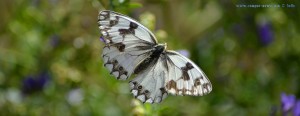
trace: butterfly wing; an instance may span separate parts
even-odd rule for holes
[[[143,102],[155,103],[159,103],[165,98],[166,98],[168,94],[179,95],[184,95],[201,96],[210,93],[212,90],[212,86],[210,82],[207,78],[205,74],[200,70],[200,68],[187,58],[174,51],[167,51],[161,55],[158,59],[153,59],[153,62],[148,63],[147,67],[143,71],[139,71],[136,77],[130,83],[131,91],[135,97]]]
[[[168,94],[164,86],[165,84],[165,79],[168,73],[166,69],[165,61],[163,57],[159,57],[158,59],[153,59],[153,61],[148,64],[147,68],[146,68],[138,73],[137,72],[137,76],[132,80],[130,82],[131,91],[132,93],[135,97],[136,98],[140,100],[144,103],[146,102],[151,103],[157,103],[161,102],[164,98],[166,98]]]
[[[111,11],[104,10],[100,12],[98,16],[98,22],[100,30],[102,34],[102,38],[103,38],[106,45],[103,49],[102,57],[103,57],[105,67],[118,79],[122,80],[126,80],[133,72],[136,66],[151,54],[151,50],[157,43],[155,38],[151,32],[146,28],[142,25],[138,23],[134,20],[128,17],[118,13]]]
[[[168,92],[168,93],[176,95],[184,95],[201,96],[210,93],[212,90],[212,86],[210,82],[207,77],[201,69],[190,60],[189,59],[174,51],[167,51],[166,54],[166,59],[168,70],[168,76],[166,76],[165,82],[165,87]]]
[[[143,41],[155,44],[157,44],[157,41],[153,33],[147,29],[147,28],[136,21],[122,14],[107,10],[100,11],[100,12],[98,16],[98,20],[99,28],[102,34],[106,41],[106,43],[116,43],[121,42],[125,40],[125,38],[127,39],[130,37],[125,37],[129,35],[134,36],[135,37],[131,37],[130,40],[134,40]]]

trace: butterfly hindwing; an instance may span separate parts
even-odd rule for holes
[[[168,74],[167,78],[165,80],[165,87],[168,92],[168,93],[176,95],[184,95],[201,96],[210,93],[212,89],[212,86],[210,82],[202,70],[190,60],[184,56],[174,51],[167,51],[166,54],[167,58]]]
[[[138,99],[142,101],[143,103],[147,102],[150,103],[157,103],[161,102],[164,98],[166,98],[168,94],[164,86],[165,82],[165,78],[167,77],[167,73],[168,73],[164,64],[164,60],[161,56],[156,62],[152,62],[149,64],[150,66],[144,70],[140,71],[134,79],[130,81],[130,85],[132,94]]]

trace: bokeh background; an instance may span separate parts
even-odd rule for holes
[[[235,0],[231,1],[221,0],[204,1],[193,0],[91,0],[0,0],[0,7],[0,115],[47,115],[51,116],[84,115],[106,115],[110,116],[125,115],[205,115],[239,116],[248,115],[254,116],[261,115],[295,115],[300,108],[300,89],[300,0]],[[133,98],[129,90],[128,81],[116,81],[103,66],[101,55],[103,44],[99,39],[100,35],[97,22],[97,17],[99,10],[110,9],[124,14],[138,20],[153,32],[161,43],[168,43],[168,49],[180,50],[202,68],[212,83],[213,91],[204,97],[182,96],[169,96],[161,104],[143,104]],[[254,8],[249,4],[268,5],[280,5],[276,7]]]

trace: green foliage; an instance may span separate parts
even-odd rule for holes
[[[139,116],[146,115],[221,115],[225,116],[246,115],[267,115],[271,113],[273,107],[280,109],[280,92],[295,94],[299,99],[300,93],[300,54],[300,17],[300,1],[267,1],[263,2],[255,0],[250,3],[243,3],[243,0],[231,2],[201,1],[159,0],[143,0],[134,2],[129,0],[66,0],[62,1],[56,0],[26,0],[10,1],[0,0],[1,27],[0,32],[0,115],[135,115]],[[178,50],[185,49],[189,51],[192,60],[201,67],[213,84],[213,91],[209,94],[202,97],[184,96],[170,96],[159,104],[143,104],[133,98],[129,90],[128,83],[115,80],[104,67],[100,55],[104,45],[99,39],[100,35],[97,22],[97,15],[100,10],[113,10],[130,16],[138,20],[151,30],[157,36],[158,41],[168,43],[168,49]],[[297,7],[289,8],[238,8],[236,4],[272,4],[293,4]],[[279,110],[275,110],[275,114],[280,114]]]

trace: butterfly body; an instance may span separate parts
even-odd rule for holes
[[[106,10],[100,12],[98,18],[98,22],[101,33],[105,43],[102,54],[104,65],[110,72],[115,77],[120,80],[125,80],[134,74],[135,77],[129,83],[131,90],[131,92],[135,97],[143,102],[158,103],[162,101],[168,94],[200,96],[210,93],[212,89],[211,83],[201,69],[189,59],[174,51],[166,50],[166,44],[158,44],[154,35],[145,27],[134,20],[122,14]]]
[[[134,73],[137,74],[146,69],[150,66],[152,65],[150,64],[154,64],[165,51],[166,47],[166,44],[160,44],[155,46],[154,45],[151,55],[138,65],[135,70]]]

